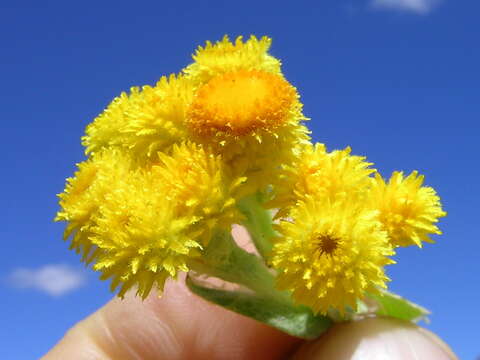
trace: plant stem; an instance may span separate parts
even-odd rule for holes
[[[242,285],[250,289],[258,295],[267,298],[274,298],[279,302],[291,304],[292,302],[288,293],[279,291],[275,287],[275,279],[274,275],[266,266],[261,258],[244,250],[237,245],[229,233],[223,231],[215,234],[212,238],[201,259],[197,259],[189,262],[189,267],[197,273],[219,278],[225,281]]]
[[[237,205],[239,209],[245,217],[245,219],[242,224],[248,231],[260,255],[265,258],[269,255],[272,249],[272,238],[278,236],[272,226],[272,217],[270,211],[266,209],[262,206],[261,193],[247,196],[240,200]]]

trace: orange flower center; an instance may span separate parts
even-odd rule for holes
[[[226,132],[235,135],[245,135],[261,129],[270,130],[280,127],[287,121],[298,96],[295,88],[282,77],[278,75],[256,70],[241,70],[230,72],[213,78],[199,89],[189,111],[187,122],[192,130],[199,134],[210,135],[219,132]]]

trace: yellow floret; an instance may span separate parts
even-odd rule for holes
[[[330,308],[336,309],[343,314],[346,306],[356,309],[357,299],[362,299],[367,292],[376,293],[379,287],[385,288],[388,280],[384,273],[384,265],[395,263],[388,257],[394,253],[388,241],[388,237],[377,218],[377,212],[360,208],[345,201],[336,202],[324,201],[319,202],[309,197],[305,202],[299,203],[289,214],[289,220],[281,221],[278,227],[280,235],[273,248],[271,262],[278,271],[277,282],[279,289],[291,291],[293,299],[298,303],[311,307],[315,313],[326,314]]]
[[[416,245],[422,248],[422,241],[429,242],[434,242],[430,239],[429,234],[441,234],[441,232],[435,224],[440,217],[446,216],[446,212],[442,211],[440,200],[433,188],[422,186],[424,180],[424,176],[419,176],[416,170],[405,178],[402,172],[394,172],[387,184],[379,174],[372,181],[372,186],[369,196],[370,206],[379,211],[379,218],[389,235],[394,246],[405,246]]]
[[[100,251],[93,268],[102,273],[101,279],[112,279],[111,287],[113,291],[120,284],[119,296],[123,297],[126,291],[135,285],[139,286],[136,293],[145,298],[153,286],[162,292],[166,278],[176,278],[179,271],[188,271],[187,262],[189,258],[200,256],[201,247],[192,228],[202,217],[192,215],[178,216],[175,211],[175,202],[166,200],[166,194],[158,178],[151,172],[138,170],[113,183],[111,190],[105,197],[95,216],[89,239]]]
[[[186,136],[185,120],[185,113],[193,98],[194,88],[191,82],[184,77],[172,75],[168,78],[163,76],[154,87],[145,86],[141,89],[137,87],[132,87],[130,95],[123,93],[112,102],[103,113],[99,116],[87,127],[83,142],[87,153],[92,153],[104,147],[115,146],[127,149],[140,158],[145,157],[150,159],[156,156],[158,151],[165,151],[173,144],[184,140]]]
[[[198,145],[189,143],[173,146],[171,156],[161,153],[154,165],[140,166],[131,159],[130,155],[115,148],[107,148],[93,155],[91,159],[79,165],[79,169],[74,178],[68,179],[65,192],[59,196],[62,209],[55,220],[68,222],[65,239],[73,235],[71,247],[82,253],[84,261],[94,263],[93,268],[102,273],[101,279],[112,278],[112,290],[121,285],[119,296],[123,296],[128,289],[137,284],[140,296],[146,297],[153,285],[162,291],[166,278],[175,277],[179,271],[188,271],[188,260],[199,256],[203,247],[207,245],[212,233],[218,229],[229,229],[239,216],[235,206],[235,192],[243,179],[232,180],[225,174],[221,158]]]
[[[267,206],[274,208],[280,208],[277,217],[285,215],[291,206],[309,196],[314,196],[317,201],[336,201],[348,197],[349,201],[361,202],[366,194],[371,179],[370,175],[376,171],[369,166],[373,165],[365,161],[365,157],[350,155],[351,149],[338,150],[328,153],[324,144],[318,143],[314,145],[309,144],[304,146],[298,159],[294,164],[284,167],[278,181],[274,182],[276,196]]]
[[[152,167],[152,173],[165,189],[166,201],[174,201],[176,205],[175,212],[179,216],[193,215],[202,217],[202,223],[198,224],[199,232],[198,237],[203,246],[208,243],[213,229],[220,229],[229,230],[232,224],[239,221],[239,214],[235,206],[238,188],[245,178],[230,179],[227,175],[221,157],[192,143],[174,145],[170,156],[162,153],[158,153],[160,162]]]
[[[243,42],[242,37],[237,37],[235,43],[231,43],[227,35],[222,40],[214,44],[207,42],[205,47],[199,47],[192,59],[196,61],[184,69],[184,73],[196,83],[204,83],[208,81],[212,78],[225,73],[240,70],[258,70],[276,74],[280,74],[280,61],[267,53],[271,45],[271,39],[267,37],[262,37],[259,41],[255,36],[251,36],[249,40]]]
[[[247,176],[252,191],[265,187],[279,169],[280,164],[291,163],[295,157],[295,150],[299,145],[308,141],[308,131],[300,122],[306,119],[301,112],[302,107],[295,88],[286,81],[282,76],[256,70],[241,70],[217,76],[198,90],[187,114],[186,122],[193,140],[210,147],[225,160],[233,175],[238,177]]]
[[[257,40],[254,36],[244,43],[239,37],[233,45],[226,36],[222,41],[214,45],[208,42],[206,48],[200,48],[194,57],[196,62],[187,68],[184,75],[164,77],[154,87],[132,88],[130,96],[124,93],[110,104],[105,111],[88,126],[83,141],[88,155],[109,147],[123,148],[130,152],[137,162],[154,163],[158,152],[170,153],[172,146],[188,140],[208,147],[223,158],[232,177],[249,177],[248,185],[243,186],[244,194],[264,189],[271,178],[275,177],[281,164],[290,163],[295,159],[296,148],[309,140],[308,131],[300,122],[305,119],[302,113],[302,106],[296,89],[286,81],[280,71],[280,62],[267,53],[271,41],[267,37]]]
[[[64,235],[65,240],[72,236],[71,247],[78,253],[82,253],[82,260],[89,262],[92,258],[93,247],[89,237],[91,233],[91,228],[93,224],[92,218],[100,205],[105,195],[110,189],[111,185],[128,174],[133,166],[133,161],[130,156],[126,153],[117,149],[103,150],[95,154],[89,159],[77,165],[78,169],[73,178],[68,178],[64,193],[58,195],[61,209],[57,214],[55,221],[64,221],[68,222]]]

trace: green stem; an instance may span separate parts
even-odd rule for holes
[[[188,264],[190,268],[197,273],[214,277],[244,286],[241,290],[225,290],[220,287],[209,286],[193,276],[187,276],[186,284],[192,292],[209,301],[241,314],[252,318],[274,327],[292,335],[307,339],[316,338],[330,327],[331,321],[328,317],[315,315],[308,307],[294,304],[289,293],[280,291],[275,288],[275,276],[267,267],[261,258],[244,250],[237,245],[228,231],[218,231],[213,237],[201,256]],[[251,291],[245,291],[245,287]]]
[[[275,288],[275,278],[271,271],[267,268],[261,258],[244,250],[236,245],[231,235],[225,231],[215,233],[212,238],[202,257],[189,262],[189,267],[197,273],[219,278],[225,281],[242,285],[248,288],[260,296],[270,298],[274,298],[284,303],[292,303],[289,294],[280,291]]]
[[[245,219],[242,224],[249,232],[253,242],[261,256],[265,258],[269,255],[272,249],[272,238],[278,236],[272,226],[272,216],[269,210],[265,209],[262,205],[261,194],[257,193],[246,197],[240,200],[237,205],[239,209],[245,217]]]

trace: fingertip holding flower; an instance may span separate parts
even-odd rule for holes
[[[370,318],[359,321],[346,322],[335,325],[325,334],[317,340],[304,343],[295,353],[292,359],[297,360],[314,360],[331,359],[340,360],[373,359],[403,360],[408,359],[437,360],[459,360],[450,348],[433,334],[426,330],[407,322],[389,318]]]

